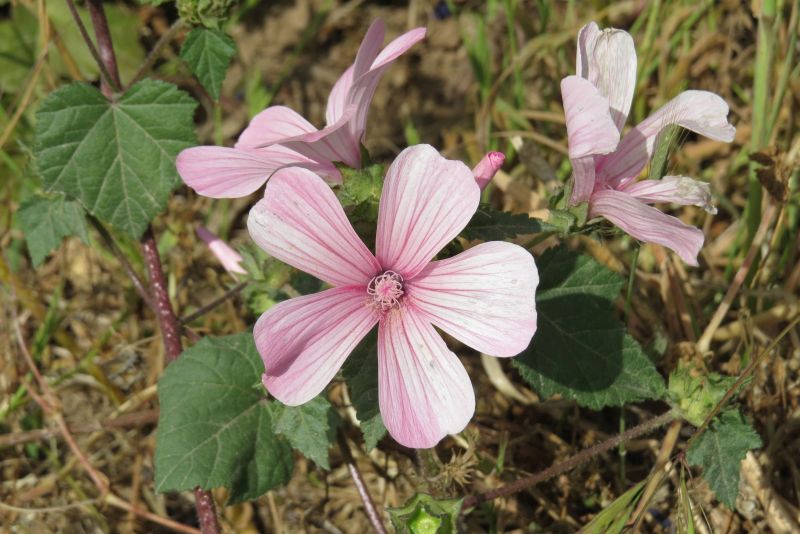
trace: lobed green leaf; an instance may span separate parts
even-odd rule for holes
[[[48,96],[37,113],[36,136],[36,163],[48,190],[62,192],[80,201],[90,213],[135,238],[142,234],[154,216],[164,210],[170,193],[180,183],[174,161],[179,151],[196,143],[193,127],[193,115],[196,103],[191,97],[171,84],[154,80],[144,80],[135,85],[115,102],[110,102],[95,88],[87,84],[75,83],[60,88]]]
[[[197,78],[215,101],[219,100],[221,87],[225,77],[226,72],[231,60],[236,55],[236,48],[234,40],[219,29],[210,29],[202,27],[196,27],[189,32],[181,48],[180,55]]]
[[[665,393],[664,380],[640,345],[627,333],[624,327],[614,316],[612,305],[624,283],[623,279],[589,257],[561,247],[547,251],[538,261],[540,281],[537,297],[538,329],[528,349],[512,360],[524,379],[544,396],[559,394],[589,408],[598,409],[608,406],[619,406],[629,402],[662,397]]]
[[[729,410],[721,413],[704,433],[691,443],[686,457],[690,465],[702,467],[703,476],[719,500],[733,510],[739,490],[741,463],[749,450],[760,447],[762,443],[760,436],[744,418],[738,410]]]
[[[250,332],[219,338],[206,337],[193,347],[184,351],[180,358],[167,369],[158,383],[160,410],[155,461],[155,485],[158,492],[189,490],[197,486],[207,489],[228,487],[231,504],[259,497],[270,489],[288,482],[293,468],[293,454],[288,441],[277,434],[276,412],[282,411],[277,404],[266,399],[261,382],[263,366]]]
[[[85,244],[89,243],[84,212],[79,203],[75,201],[66,200],[63,195],[52,198],[37,196],[31,197],[22,202],[18,213],[34,268],[40,265],[49,253],[59,247],[62,239],[68,236],[78,236]]]

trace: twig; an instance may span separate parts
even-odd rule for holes
[[[10,137],[27,107],[37,83],[42,69],[47,58],[49,49],[46,45],[39,55],[35,64],[28,77],[25,88],[13,115],[0,135],[0,150]]]
[[[468,509],[473,508],[485,502],[522,491],[544,481],[571,470],[598,455],[616,447],[621,443],[626,442],[648,433],[676,418],[676,414],[672,410],[646,421],[630,429],[623,433],[583,450],[567,459],[544,470],[490,491],[477,495],[468,497],[463,501],[462,513]]]
[[[101,72],[101,79],[112,86],[115,90],[119,90],[119,84],[114,85],[114,82],[107,68],[89,35],[83,22],[76,8],[73,0],[66,0],[68,7],[85,42],[91,54],[95,60]]]
[[[133,427],[157,422],[159,414],[158,410],[148,410],[140,412],[127,414],[93,423],[72,425],[68,427],[69,432],[76,434],[87,433],[108,430],[106,429]],[[60,436],[60,430],[48,428],[43,428],[29,431],[0,435],[0,448],[16,445],[29,442],[49,439]]]
[[[119,248],[103,224],[93,216],[89,216],[89,221],[99,233],[101,238],[106,246],[118,260],[131,280],[139,296],[144,300],[148,307],[154,310],[154,305],[150,294],[146,288],[144,283],[128,259]]]
[[[182,346],[180,336],[180,326],[170,303],[165,279],[160,258],[152,228],[148,227],[142,239],[142,247],[151,287],[152,295],[155,306],[155,311],[161,330],[163,340],[166,350],[166,359],[169,364],[179,357],[182,351]],[[213,497],[209,491],[196,487],[194,491],[198,520],[203,534],[221,534],[221,529],[217,519]]]
[[[182,532],[188,534],[203,534],[200,530],[177,522],[142,509],[129,503],[113,494],[108,494],[105,499],[104,502],[114,507],[127,511],[143,518],[149,521],[171,529],[177,532]]]
[[[352,479],[364,505],[366,514],[374,530],[380,534],[386,534],[386,530],[381,520],[380,515],[369,492],[366,484],[355,462],[344,434],[340,431],[337,437],[339,446]]]
[[[174,37],[177,32],[184,27],[183,19],[178,18],[165,33],[163,33],[150,52],[129,83],[125,87],[126,91],[143,77],[152,67],[155,62],[158,58],[163,47],[167,45]]]
[[[731,306],[735,297],[745,280],[752,264],[756,257],[762,242],[771,223],[776,207],[774,203],[770,202],[769,206],[764,213],[760,224],[756,232],[744,261],[735,275],[723,299],[708,324],[697,344],[698,350],[702,353],[708,351],[715,332],[721,323]]]
[[[676,445],[683,422],[682,420],[676,419],[672,423],[667,431],[658,454],[655,465],[652,470],[648,481],[642,493],[632,517],[636,518],[633,528],[634,534],[638,532],[650,502],[659,486],[670,470],[670,457]]]
[[[179,322],[184,325],[188,324],[205,314],[209,312],[218,306],[239,293],[248,285],[249,281],[245,281],[238,284],[220,296],[188,315],[179,319]]]
[[[32,385],[27,390],[46,414],[54,419],[61,435],[81,465],[93,481],[101,495],[105,496],[109,489],[109,483],[106,477],[94,468],[79,447],[67,427],[60,409],[58,399],[40,373],[25,343],[20,327],[16,311],[12,306],[14,329],[18,344],[28,367],[35,378],[41,390],[41,396],[36,393]]]

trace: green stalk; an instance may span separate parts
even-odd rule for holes
[[[797,26],[798,14],[798,8],[800,2],[794,2],[793,4],[788,27],[789,39],[789,43],[777,86],[775,97],[773,101],[765,135],[767,140],[771,138],[775,127],[785,94],[789,78],[793,68],[794,54],[797,41],[798,25]]]
[[[768,127],[767,123],[768,115],[768,94],[771,77],[771,70],[775,46],[774,21],[776,13],[776,0],[764,0],[758,19],[756,60],[755,65],[752,108],[753,112],[753,121],[751,139],[751,153],[761,150],[768,142]],[[746,219],[747,239],[743,248],[748,247],[753,238],[761,220],[762,188],[755,174],[755,165],[751,163],[748,184],[748,199],[745,214]]]

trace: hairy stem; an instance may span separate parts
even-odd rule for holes
[[[581,451],[565,460],[544,470],[501,487],[478,495],[468,497],[463,501],[462,511],[475,507],[485,502],[522,491],[554,477],[569,471],[598,455],[608,451],[616,447],[620,444],[631,440],[648,433],[663,425],[668,423],[676,418],[675,412],[669,411],[661,415],[646,421],[622,433]]]
[[[87,2],[95,34],[99,49],[100,57],[108,72],[110,79],[105,79],[101,80],[101,91],[109,98],[111,98],[113,90],[119,90],[122,86],[120,79],[109,27],[106,15],[102,4],[102,0],[88,0]]]
[[[92,41],[78,12],[73,0],[66,0],[68,7],[81,35],[100,70],[101,76],[101,85],[110,86],[115,90],[119,90],[120,86],[115,80],[110,73],[100,54]],[[105,93],[107,98],[111,96],[111,92]],[[105,16],[102,17],[105,21]],[[116,63],[113,64],[116,68]]]

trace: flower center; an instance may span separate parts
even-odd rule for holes
[[[372,278],[367,287],[367,293],[374,306],[382,311],[386,311],[399,306],[402,297],[404,293],[403,288],[403,279],[401,275],[393,271],[389,270]]]

